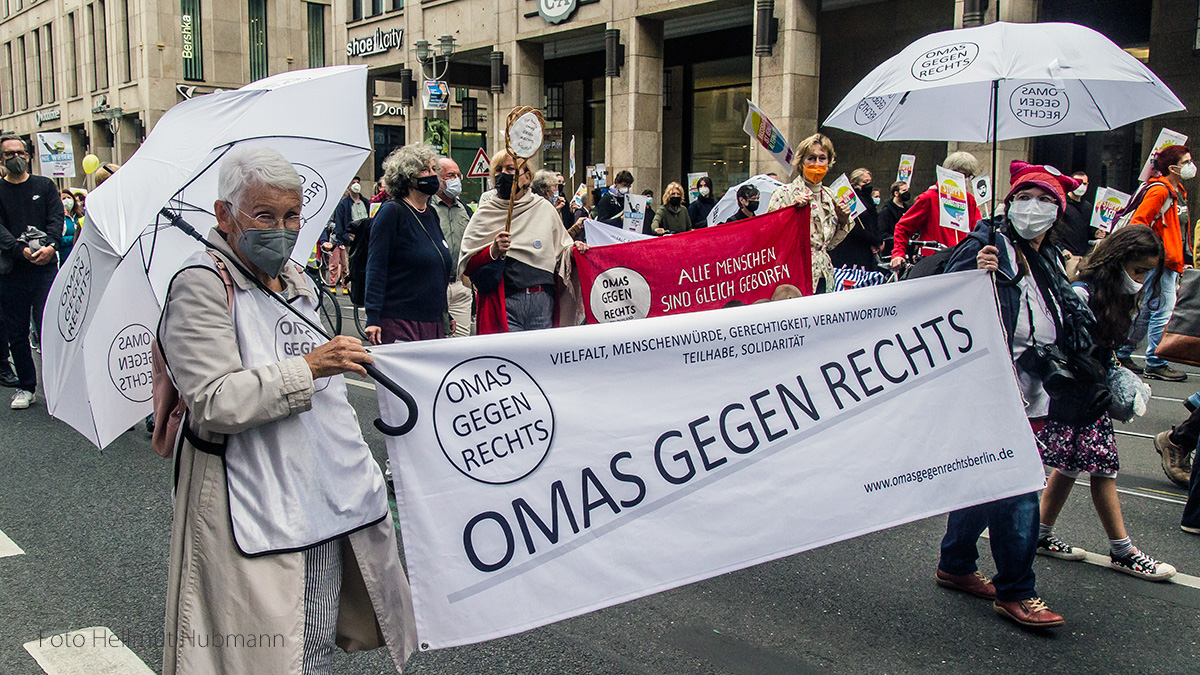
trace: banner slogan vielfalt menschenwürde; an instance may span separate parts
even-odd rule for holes
[[[501,637],[837,541],[1042,487],[1045,477],[1016,383],[989,277],[980,270],[831,294],[626,322],[373,347],[375,365],[409,389],[421,409],[413,432],[387,441],[421,648],[443,648]],[[392,395],[381,392],[381,415],[391,424],[404,420],[404,407]]]

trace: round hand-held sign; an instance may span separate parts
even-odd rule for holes
[[[542,116],[538,111],[531,109],[525,109],[528,111],[518,114],[513,120],[511,115],[507,133],[508,147],[516,157],[527,159],[531,157],[541,149],[544,134]],[[514,113],[518,113],[522,110],[518,108]]]

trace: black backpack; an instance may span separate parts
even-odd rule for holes
[[[356,306],[365,306],[365,280],[372,218],[368,217],[351,222],[347,227],[347,232],[352,238],[347,251],[348,259],[350,286],[350,300]]]

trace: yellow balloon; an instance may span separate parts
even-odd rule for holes
[[[100,160],[95,154],[87,154],[82,161],[82,167],[85,173],[90,175],[98,169],[100,165]]]

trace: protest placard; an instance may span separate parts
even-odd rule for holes
[[[1131,195],[1112,188],[1104,187],[1097,190],[1094,206],[1090,223],[1090,227],[1107,232],[1111,232],[1116,220],[1116,213],[1126,206],[1131,199]]]
[[[968,183],[962,173],[950,170],[938,165],[936,171],[939,196],[940,226],[966,232],[970,230],[967,195],[966,191]]]
[[[639,233],[643,232],[647,217],[647,212],[649,197],[643,195],[627,194],[624,197],[623,210],[623,226],[626,230]]]
[[[744,123],[744,131],[757,141],[764,148],[769,152],[774,159],[782,165],[789,174],[793,171],[792,163],[793,157],[793,151],[782,134],[753,102],[747,100],[748,111]]]
[[[915,155],[903,154],[900,157],[900,161],[896,180],[911,184],[911,179],[915,165]]]
[[[74,161],[73,143],[69,132],[43,132],[37,134],[37,149],[40,171],[42,175],[54,178],[72,178],[76,176]]]
[[[1172,145],[1184,145],[1187,141],[1188,136],[1163,127],[1139,176],[1139,182],[1147,182],[1151,177],[1154,159],[1161,150]]]
[[[851,185],[845,174],[842,174],[830,184],[830,188],[834,194],[835,202],[841,205],[849,212],[852,219],[866,212],[866,207],[858,198],[857,194]]]

